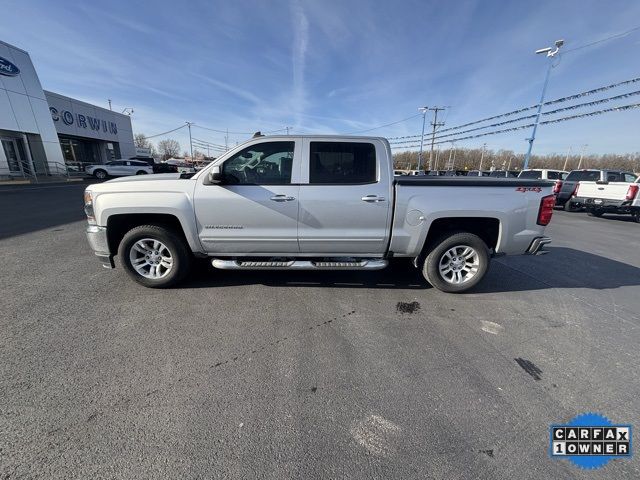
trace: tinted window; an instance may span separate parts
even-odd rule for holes
[[[289,184],[291,179],[294,151],[294,142],[265,142],[247,147],[223,164],[223,175],[225,183],[236,184],[275,185]]]
[[[369,143],[337,142],[310,142],[310,160],[309,183],[314,184],[348,184],[371,183],[377,181],[375,146]]]
[[[547,174],[547,179],[552,180],[560,180],[561,178],[561,172],[555,171],[548,171]]]
[[[523,171],[520,173],[518,178],[527,179],[541,179],[542,173],[540,170],[530,170],[526,171]]]
[[[566,178],[567,181],[600,181],[600,171],[586,171],[576,170],[578,171],[573,171],[569,173],[569,174]]]

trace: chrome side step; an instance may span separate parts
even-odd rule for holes
[[[357,260],[351,259],[343,261],[329,260],[300,260],[278,261],[234,260],[218,259],[214,258],[211,262],[214,268],[232,270],[255,270],[259,269],[270,270],[361,270],[377,270],[385,268],[388,264],[387,260],[379,259],[363,259]]]

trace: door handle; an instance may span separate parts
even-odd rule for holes
[[[362,196],[361,200],[367,202],[373,203],[378,202],[384,202],[385,198],[380,196],[374,195],[367,195],[363,197]]]
[[[278,202],[292,201],[295,200],[295,197],[291,196],[283,195],[285,194],[279,194],[281,195],[276,195],[271,197],[270,200]]]

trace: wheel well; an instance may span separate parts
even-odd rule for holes
[[[463,231],[475,234],[483,240],[489,249],[496,249],[500,226],[499,220],[495,218],[481,217],[451,217],[449,218],[440,218],[433,221],[430,227],[423,249],[423,254],[428,250],[432,243],[444,234],[448,232],[457,231]]]
[[[117,254],[119,245],[125,234],[134,227],[142,225],[158,225],[172,230],[180,235],[187,244],[183,229],[177,217],[169,214],[119,214],[110,216],[107,221],[107,231],[109,251],[113,254]]]

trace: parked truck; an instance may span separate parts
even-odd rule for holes
[[[239,270],[371,270],[384,268],[393,257],[408,257],[434,287],[447,292],[463,292],[475,286],[485,276],[492,256],[547,253],[543,247],[551,241],[544,234],[555,204],[551,181],[457,177],[393,176],[391,147],[384,138],[339,136],[275,136],[255,138],[231,150],[194,175],[164,174],[122,178],[88,186],[83,197],[89,223],[87,234],[91,247],[106,268],[114,268],[114,255],[132,278],[146,287],[172,287],[187,277],[194,258],[207,258],[215,268]]]
[[[625,214],[630,214],[635,221],[640,223],[640,186],[638,177],[634,174],[627,172],[621,172],[620,174],[608,176],[606,180],[595,181],[581,181],[578,186],[575,193],[574,202],[584,205],[588,215],[598,217],[606,213]]]

